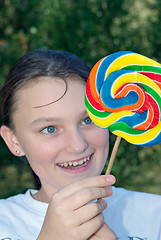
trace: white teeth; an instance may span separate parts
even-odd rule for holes
[[[62,167],[65,165],[63,164],[58,164]]]
[[[73,166],[76,166],[80,164],[77,162],[73,162]]]
[[[73,167],[71,166],[75,167],[79,165],[81,166],[82,165],[86,163],[88,163],[88,162],[90,158],[91,157],[86,157],[88,158],[85,158],[77,162],[78,161],[70,162],[60,163],[59,166],[64,167],[69,167],[67,166]]]
[[[82,161],[81,159],[78,164],[81,165],[84,163],[83,159]]]

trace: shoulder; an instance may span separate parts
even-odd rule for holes
[[[160,233],[161,221],[161,196],[159,195],[139,192],[126,190],[122,188],[117,188],[113,187],[113,195],[106,199],[108,204],[107,205],[107,209],[105,209],[104,214],[105,220],[108,224],[114,231],[116,233],[120,240],[125,239],[157,239]]]
[[[145,212],[145,215],[148,208],[148,213],[151,212],[151,214],[155,214],[156,213],[161,216],[161,196],[156,194],[146,193],[142,192],[132,191],[121,188],[117,188],[113,187],[113,195],[112,195],[109,203],[111,207],[114,206],[124,207],[124,208],[132,210],[130,211],[135,211],[137,208],[137,211],[140,211],[140,213]]]
[[[33,198],[31,194],[31,190],[29,190],[24,194],[19,194],[15,196],[13,196],[7,199],[1,199],[0,202],[0,239],[5,239],[5,238],[7,236],[11,236],[7,238],[6,239],[24,239],[24,235],[25,236],[27,236],[25,239],[35,239],[39,232],[44,219],[44,217],[46,213],[48,205],[44,203],[37,201]],[[32,231],[28,232],[30,228]],[[18,233],[17,229],[19,229]]]
[[[14,196],[7,199],[1,199],[0,202],[0,210],[1,208],[0,215],[0,239],[2,238],[6,239],[4,238],[7,236],[16,236],[15,229],[18,228],[18,224],[20,226],[19,216],[23,216],[25,215],[25,211],[24,213],[21,200],[21,198],[25,198],[25,195],[27,194],[21,194]],[[11,239],[12,238],[5,238],[7,239]],[[22,223],[22,218],[21,221]],[[21,228],[22,230],[22,227]]]
[[[127,196],[130,200],[131,198],[134,199],[145,199],[150,201],[152,200],[159,201],[160,203],[161,199],[161,195],[154,194],[150,193],[140,192],[135,191],[127,190],[123,188],[115,187],[113,187],[113,195],[118,197],[121,198],[127,198]]]
[[[0,214],[0,218],[4,212],[5,215],[7,210],[7,212],[12,212],[19,208],[23,206],[25,201],[27,201],[29,197],[29,190],[24,194],[20,194],[10,197],[6,199],[1,199],[0,202],[0,207],[2,210]]]
[[[8,216],[8,218],[12,217],[13,216],[22,215],[22,216],[26,214],[27,216],[30,214],[40,215],[44,216],[45,212],[46,212],[47,206],[45,203],[40,202],[36,200],[32,197],[31,192],[33,192],[36,190],[27,190],[27,192],[23,194],[19,194],[8,198],[6,199],[1,199],[0,202],[0,209],[2,209],[0,212],[0,220],[3,219],[4,216]]]
[[[0,208],[7,209],[13,212],[16,212],[17,210],[24,211],[33,212],[37,212],[37,210],[40,214],[42,208],[42,214],[47,208],[47,204],[40,202],[36,200],[32,197],[32,194],[37,190],[30,190],[32,189],[28,190],[27,189],[26,193],[22,194],[20,194],[10,197],[6,199],[1,199],[0,202]],[[1,217],[1,212],[0,215]]]
[[[146,200],[145,204],[148,203],[153,202],[158,203],[159,206],[161,206],[161,195],[154,194],[141,192],[134,191],[123,189],[125,188],[121,188],[113,187],[113,194],[112,198],[116,199],[117,202],[117,200],[122,201],[133,201],[131,202],[137,201],[142,202]]]

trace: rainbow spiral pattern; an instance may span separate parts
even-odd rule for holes
[[[98,126],[104,128],[108,128],[112,133],[121,137],[133,144],[143,146],[152,146],[161,143],[161,64],[142,55],[128,51],[120,51],[105,57],[99,60],[92,69],[87,82],[85,98],[86,109],[92,121]]]

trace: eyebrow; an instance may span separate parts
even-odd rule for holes
[[[58,122],[61,120],[58,118],[51,118],[41,117],[43,118],[39,118],[35,120],[31,123],[32,126],[38,124],[44,123],[48,123],[51,122],[49,123],[54,122]]]
[[[84,116],[89,116],[86,110],[84,110],[81,114],[81,116],[86,117]]]
[[[32,122],[31,125],[33,126],[37,124],[43,124],[41,123],[45,124],[43,123],[59,122],[61,119],[57,117],[41,117],[37,119]],[[80,112],[80,117],[84,117],[89,115],[88,114],[86,110],[84,110],[84,112],[83,110],[81,114]]]

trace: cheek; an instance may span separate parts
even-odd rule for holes
[[[41,180],[41,177],[47,174],[47,170],[48,172],[51,168],[54,169],[55,167],[55,160],[58,154],[58,152],[56,148],[51,147],[47,144],[42,145],[44,146],[38,144],[31,149],[27,148],[25,150],[26,157],[30,165],[33,170],[39,177]]]
[[[109,145],[109,133],[108,129],[103,129],[96,126],[94,130],[91,133],[91,143],[92,143],[96,146],[100,148],[108,151]]]
[[[32,139],[26,139],[21,142],[23,150],[31,166],[32,165],[42,165],[49,164],[56,158],[59,153],[59,146],[51,141],[42,141],[39,139],[33,138],[34,140],[33,142]]]
[[[96,159],[95,164],[95,169],[97,169],[96,175],[101,174],[102,171],[106,163],[108,155],[109,149],[109,133],[108,129],[102,129],[97,127],[93,132],[92,135],[91,140],[91,144],[95,149],[96,150],[95,153],[96,153],[95,158]]]

